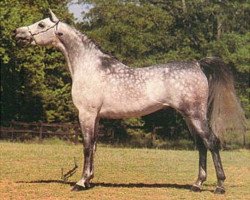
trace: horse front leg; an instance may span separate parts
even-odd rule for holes
[[[71,190],[76,191],[87,189],[90,187],[90,181],[94,176],[94,158],[95,148],[97,137],[97,130],[95,130],[97,126],[98,121],[96,116],[98,115],[95,113],[89,113],[85,112],[82,116],[80,113],[79,117],[81,128],[83,133],[84,143],[84,150],[83,148],[84,159],[82,177]]]

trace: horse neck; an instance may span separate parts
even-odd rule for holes
[[[73,77],[75,72],[81,68],[81,70],[94,70],[94,65],[90,68],[88,64],[89,59],[90,60],[98,60],[99,55],[103,54],[87,37],[68,27],[68,30],[65,31],[62,38],[60,38],[61,43],[58,46],[59,48],[63,53],[66,59],[69,69],[72,79]]]

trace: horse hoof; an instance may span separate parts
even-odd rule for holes
[[[201,187],[200,187],[197,185],[192,185],[191,190],[191,191],[196,192],[201,192]]]
[[[77,185],[78,184],[74,185],[74,187],[70,190],[73,191],[81,191],[89,189],[88,188],[83,186]]]
[[[225,189],[222,187],[217,186],[214,192],[216,194],[224,194],[225,193]]]

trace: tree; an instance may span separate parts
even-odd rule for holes
[[[92,39],[97,41],[100,44],[102,44],[102,48],[109,52],[128,64],[137,65],[146,65],[154,63],[160,58],[163,59],[159,52],[163,52],[172,45],[172,37],[165,37],[170,28],[173,19],[167,13],[163,13],[161,8],[155,7],[149,4],[142,6],[138,6],[133,3],[126,3],[112,0],[110,1],[98,1],[90,12],[85,15],[85,23],[81,24],[80,28],[86,32]]]
[[[75,114],[72,110],[73,105],[69,106],[70,102],[70,91],[69,87],[70,81],[69,77],[63,56],[55,50],[38,47],[20,48],[17,46],[11,35],[12,31],[17,27],[29,25],[48,16],[48,8],[54,9],[57,14],[69,23],[72,23],[72,16],[68,13],[67,6],[67,1],[50,1],[42,0],[34,2],[34,1],[5,0],[0,3],[1,22],[0,23],[0,41],[1,45],[0,49],[1,61],[1,121],[17,120],[34,121],[38,120],[51,121],[68,120],[74,118]]]

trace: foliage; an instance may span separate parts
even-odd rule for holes
[[[172,19],[171,16],[166,13],[162,12],[162,9],[148,4],[144,6],[137,6],[132,3],[126,3],[122,4],[114,1],[97,2],[95,6],[84,18],[89,20],[87,26],[83,25],[83,29],[87,29],[90,37],[98,41],[104,49],[113,54],[123,61],[129,64],[140,64],[135,62],[138,60],[144,60],[150,62],[150,58],[155,58],[159,52],[164,52],[165,48],[170,48],[173,42],[166,34],[169,30]]]
[[[43,18],[47,17],[49,7],[55,10],[58,15],[68,22],[72,22],[72,17],[67,10],[67,1],[52,1],[42,0],[34,2],[34,1],[5,0],[1,1],[0,12],[0,26],[1,34],[0,32],[1,78],[1,117],[3,121],[13,120],[32,121],[40,120],[49,121],[65,121],[74,119],[75,115],[72,109],[72,105],[70,95],[70,81],[63,57],[60,53],[54,50],[36,47],[22,48],[18,47],[12,37],[12,32],[15,28],[31,24]]]

